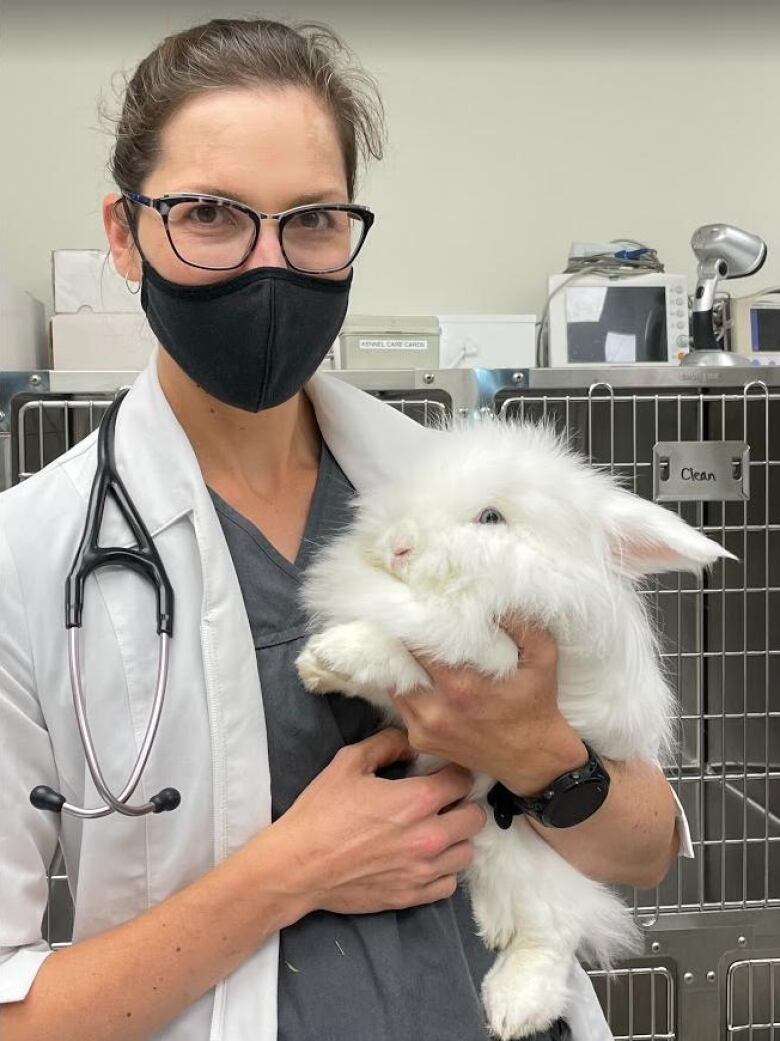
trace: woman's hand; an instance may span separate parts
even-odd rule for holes
[[[519,648],[518,669],[500,681],[488,679],[469,667],[452,668],[418,656],[419,662],[431,677],[432,686],[392,697],[397,711],[407,728],[409,741],[416,751],[430,753],[495,778],[520,795],[535,794],[562,773],[584,763],[588,757],[585,746],[560,713],[557,702],[557,644],[547,632],[507,619],[502,626]]]
[[[271,826],[286,844],[291,877],[308,900],[310,910],[322,909],[343,913],[362,913],[401,908],[428,903],[451,896],[457,885],[457,873],[470,866],[473,856],[472,840],[485,824],[485,813],[479,805],[460,802],[471,790],[473,778],[467,770],[452,764],[428,776],[389,780],[376,777],[373,771],[414,754],[402,732],[390,727],[362,741],[341,748],[328,766],[307,786],[287,812]]]

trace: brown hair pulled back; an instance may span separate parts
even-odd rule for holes
[[[109,166],[116,184],[121,190],[138,192],[159,158],[161,131],[183,102],[204,91],[230,87],[291,86],[310,89],[332,113],[342,147],[349,197],[353,199],[359,159],[381,158],[384,134],[382,104],[373,79],[355,62],[343,41],[327,26],[309,22],[294,27],[263,19],[217,19],[167,37],[140,63],[129,80],[116,129],[116,140]]]

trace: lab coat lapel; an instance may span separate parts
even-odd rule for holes
[[[327,373],[317,373],[306,386],[305,390],[314,407],[320,429],[331,451],[357,491],[361,493],[396,477],[435,433],[370,395]]]

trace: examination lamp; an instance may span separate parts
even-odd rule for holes
[[[713,320],[713,309],[716,288],[720,280],[746,277],[754,274],[762,267],[767,255],[767,246],[759,236],[728,224],[707,224],[696,229],[691,240],[691,246],[698,260],[697,281],[693,304],[692,327],[692,351],[682,360],[682,365],[748,365],[750,359],[725,351],[715,338]]]

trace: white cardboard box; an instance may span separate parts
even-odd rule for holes
[[[139,294],[130,292],[123,277],[118,274],[108,253],[97,249],[64,249],[52,251],[54,299],[55,313],[72,314],[84,311],[99,313],[142,313]]]
[[[438,316],[441,328],[440,353],[440,368],[532,368],[536,366],[536,316],[524,314],[451,314]]]
[[[85,311],[75,314],[55,314],[51,320],[51,340],[52,368],[62,370],[111,371],[138,371],[144,367],[156,343],[156,339],[143,314],[108,314]]]

